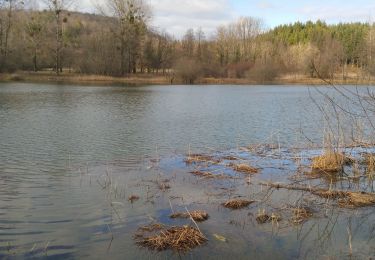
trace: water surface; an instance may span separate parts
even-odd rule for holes
[[[306,142],[306,138],[321,143],[323,120],[312,99],[308,87],[298,86],[122,86],[111,87],[2,83],[0,90],[0,256],[72,258],[84,257],[151,258],[154,254],[135,247],[132,237],[137,225],[155,218],[163,219],[169,210],[168,198],[179,190],[167,194],[147,187],[141,181],[154,180],[173,173],[176,169],[167,165],[162,170],[151,163],[149,158],[161,158],[172,163],[189,151],[226,150],[255,143],[279,143],[283,148]],[[231,244],[212,244],[206,248],[195,250],[189,257],[211,258],[250,255],[265,258],[298,258],[304,255],[309,257],[309,251],[296,249],[296,237],[290,233],[275,237],[261,229],[247,230],[234,240],[236,251]],[[142,194],[153,191],[153,204],[143,197],[137,204],[131,205],[126,198],[135,192]],[[223,222],[224,213],[213,204],[210,209],[217,214],[213,222],[204,227],[209,232]],[[176,182],[174,184],[175,189],[189,187],[187,194],[202,191],[202,187]],[[109,177],[114,179],[115,194],[102,187]],[[234,239],[239,230],[227,228],[220,231]],[[185,198],[185,205],[196,203],[199,198]],[[162,258],[174,255],[168,252],[157,256]],[[243,219],[247,212],[243,212],[235,219]],[[366,248],[375,248],[371,241]],[[346,250],[345,242],[339,243]],[[324,98],[313,94],[316,99]],[[249,245],[248,241],[257,242]]]

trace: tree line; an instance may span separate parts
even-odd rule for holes
[[[375,74],[374,47],[375,26],[368,23],[345,23],[330,25],[322,21],[289,24],[266,30],[264,23],[261,19],[250,17],[242,17],[230,24],[219,26],[214,35],[207,36],[201,28],[189,29],[181,39],[177,39],[167,33],[153,29],[150,23],[152,8],[140,0],[107,0],[105,5],[98,7],[99,14],[91,14],[68,11],[74,0],[45,0],[45,10],[36,10],[19,0],[0,0],[0,72],[31,71],[53,71],[57,74],[65,72],[114,76],[125,76],[133,74],[150,73],[167,75],[172,78],[177,77],[187,83],[192,83],[199,77],[228,78],[247,78],[256,81],[271,81],[281,75],[300,75],[329,78],[338,77],[347,78],[353,70],[370,77]]]

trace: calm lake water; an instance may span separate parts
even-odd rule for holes
[[[171,194],[159,193],[140,183],[157,175],[168,176],[176,173],[179,157],[191,151],[224,151],[256,143],[279,143],[284,148],[307,142],[307,138],[318,143],[322,140],[323,118],[310,96],[309,88],[301,86],[228,86],[74,86],[7,83],[0,85],[0,258],[44,257],[49,258],[115,258],[126,259],[179,257],[171,252],[154,254],[135,245],[132,237],[138,225],[147,223],[154,219],[167,221],[164,213],[170,212],[168,198],[185,190],[191,197],[185,198],[184,205],[192,205],[199,200],[192,195],[200,193],[202,186],[173,181]],[[226,234],[229,243],[220,244],[213,242],[208,246],[196,249],[184,258],[214,258],[226,257],[253,258],[316,258],[315,247],[307,248],[302,247],[303,234],[288,232],[273,236],[271,231],[239,224],[235,229],[221,225],[226,213],[214,205],[206,206],[216,215],[214,224],[207,223],[202,228],[208,232]],[[340,252],[347,250],[346,233],[346,229],[337,232],[331,245],[335,248],[333,256],[340,257]],[[128,202],[126,198],[136,192],[143,194],[153,191],[154,201],[150,203],[144,199],[134,204]],[[368,240],[366,245],[359,248],[369,252],[374,249],[374,241]],[[154,158],[161,159],[161,166],[155,169],[152,163]],[[103,188],[108,182],[110,175],[111,181],[112,194]],[[238,219],[247,218],[247,211],[233,217]],[[329,258],[331,252],[327,249],[321,253]],[[320,248],[317,231],[315,245]],[[324,98],[314,93],[316,99]]]

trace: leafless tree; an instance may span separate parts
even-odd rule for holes
[[[63,12],[65,11],[72,6],[74,0],[44,0],[46,4],[54,16],[55,30],[55,71],[58,76],[62,70],[62,60],[63,40],[63,23],[67,21],[67,18],[63,18]]]
[[[142,41],[143,41],[147,28],[147,24],[151,16],[151,12],[149,7],[143,0],[107,0],[107,5],[105,6],[99,7],[102,13],[109,15],[117,19],[112,32],[119,43],[120,59],[120,72],[122,76],[126,73],[136,73],[137,67],[137,58],[138,60]]]

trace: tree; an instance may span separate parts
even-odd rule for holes
[[[141,47],[141,44],[144,38],[147,28],[147,22],[151,15],[148,6],[141,0],[107,0],[107,12],[116,19],[115,27],[112,31],[119,44],[120,58],[120,71],[122,77],[127,73],[136,73],[137,65],[137,61]]]
[[[55,71],[58,76],[62,70],[62,58],[61,54],[63,49],[63,22],[67,22],[67,18],[63,18],[63,12],[67,10],[73,3],[73,0],[45,0],[45,1],[53,15],[54,15],[55,29],[54,27],[55,35]]]
[[[8,54],[9,50],[9,41],[12,28],[13,24],[13,15],[16,9],[21,5],[23,5],[23,1],[15,0],[0,0],[0,59],[0,72],[3,70],[7,63]]]
[[[43,13],[35,12],[34,12],[32,16],[30,18],[26,23],[25,28],[25,30],[30,42],[30,46],[32,53],[32,59],[33,67],[35,72],[38,71],[38,54],[39,54],[42,42],[45,36],[43,32],[46,28],[47,24],[47,19]]]

